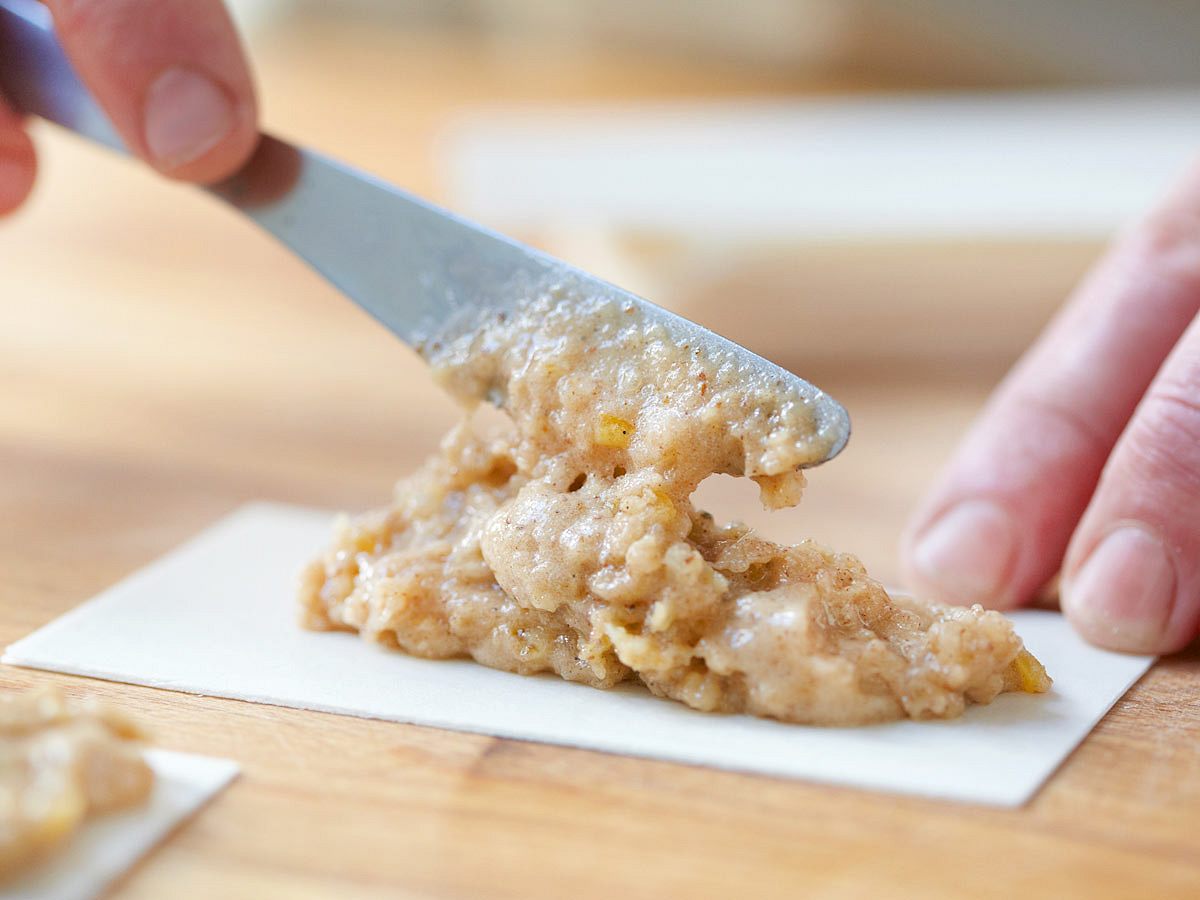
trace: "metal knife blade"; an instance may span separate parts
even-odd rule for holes
[[[413,347],[519,303],[541,285],[567,286],[588,296],[635,304],[648,318],[669,321],[696,345],[735,354],[771,377],[781,379],[812,406],[816,428],[826,436],[824,462],[839,453],[851,434],[849,416],[841,405],[810,383],[706,329],[548,255],[468,221],[342,163],[266,135],[250,162],[231,179],[208,189],[272,234],[355,302]],[[81,82],[56,39],[48,9],[33,0],[0,0],[0,92],[22,112],[39,116],[118,151],[125,151],[122,141]]]

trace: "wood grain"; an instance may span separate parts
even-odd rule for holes
[[[1200,874],[1200,657],[1195,650],[1160,664],[1124,698],[1028,808],[1003,812],[103,683],[3,668],[4,689],[52,682],[109,699],[150,723],[161,746],[238,759],[243,778],[121,882],[116,894],[127,898],[638,897],[1196,897]],[[408,352],[271,244],[190,192],[157,183],[125,164],[43,134],[45,181],[32,208],[0,231],[4,264],[0,312],[0,642],[19,638],[144,564],[245,500],[261,497],[357,509],[386,499],[391,481],[428,451],[455,415]],[[268,111],[284,133],[304,134],[399,181],[436,193],[429,152],[431,136],[458,104],[477,100],[781,90],[804,86],[627,60],[510,55],[326,28],[276,36],[260,53]],[[988,378],[908,376],[848,347],[822,378],[856,415],[856,436],[842,460],[815,473],[802,509],[767,519],[738,485],[718,481],[704,489],[719,514],[746,516],[782,539],[811,535],[859,553],[883,578],[895,577],[894,540],[906,511],[987,394]],[[875,286],[846,254],[829,256],[821,278],[869,312]],[[394,73],[396,118],[383,120],[364,96],[372,79],[398,58],[429,77],[410,84]],[[913,289],[929,290],[928,257],[913,251],[911,266],[924,274]],[[1055,273],[1080,266],[1080,250],[1070,248]]]

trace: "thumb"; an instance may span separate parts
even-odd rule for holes
[[[59,38],[81,77],[110,117],[129,149],[165,175],[189,181],[210,182],[229,176],[243,164],[257,144],[256,104],[249,71],[233,24],[220,0],[48,0]]]

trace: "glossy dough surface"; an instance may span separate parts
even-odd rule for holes
[[[755,478],[768,508],[797,504],[805,481],[798,466],[822,457],[829,445],[804,398],[739,366],[737,358],[686,345],[667,323],[647,321],[633,308],[550,296],[429,354],[441,382],[467,403],[488,396],[501,399],[512,420],[480,436],[468,421],[456,428],[418,472],[399,483],[391,507],[341,522],[329,551],[304,571],[300,593],[303,621],[310,628],[355,630],[370,640],[428,658],[468,655],[486,665],[522,673],[553,671],[564,678],[603,688],[635,677],[655,693],[703,710],[747,713],[812,724],[859,724],[903,717],[957,717],[969,702],[987,703],[1004,690],[1046,691],[1050,681],[1002,615],[977,608],[944,607],[886,594],[855,559],[808,542],[786,548],[758,538],[741,525],[720,525],[691,505],[690,496],[705,477],[716,472]]]

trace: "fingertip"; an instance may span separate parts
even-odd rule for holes
[[[1163,538],[1143,523],[1125,522],[1114,528],[1080,561],[1068,561],[1069,576],[1064,580],[1061,600],[1063,612],[1074,627],[1090,643],[1115,651],[1146,654],[1170,653],[1183,648],[1194,634],[1194,625],[1188,628],[1189,608],[1196,607],[1196,598],[1181,597],[1178,566]]]
[[[158,76],[147,91],[143,114],[144,141],[149,161],[161,173],[171,178],[192,182],[211,183],[231,176],[248,160],[260,138],[256,128],[257,111],[252,97],[237,97],[225,86],[203,73],[176,65]]]
[[[128,148],[162,174],[178,180],[209,183],[229,177],[248,160],[258,142],[255,86],[237,33],[222,0],[48,0],[60,38],[78,72],[122,136]]]
[[[241,169],[253,155],[261,137],[255,125],[256,117],[242,110],[237,113],[237,118],[233,130],[209,151],[198,158],[167,173],[169,177],[205,185],[216,183],[231,177]]]
[[[0,133],[0,215],[11,213],[24,203],[31,191],[36,177],[37,164],[33,144],[26,134],[20,131]]]
[[[1013,572],[1020,553],[1020,535],[1012,516],[1004,507],[990,499],[965,498],[907,532],[902,544],[902,556],[907,580],[918,595],[938,602],[955,605],[982,604],[993,608],[1006,609],[1017,605],[1020,598],[1013,590]]]

